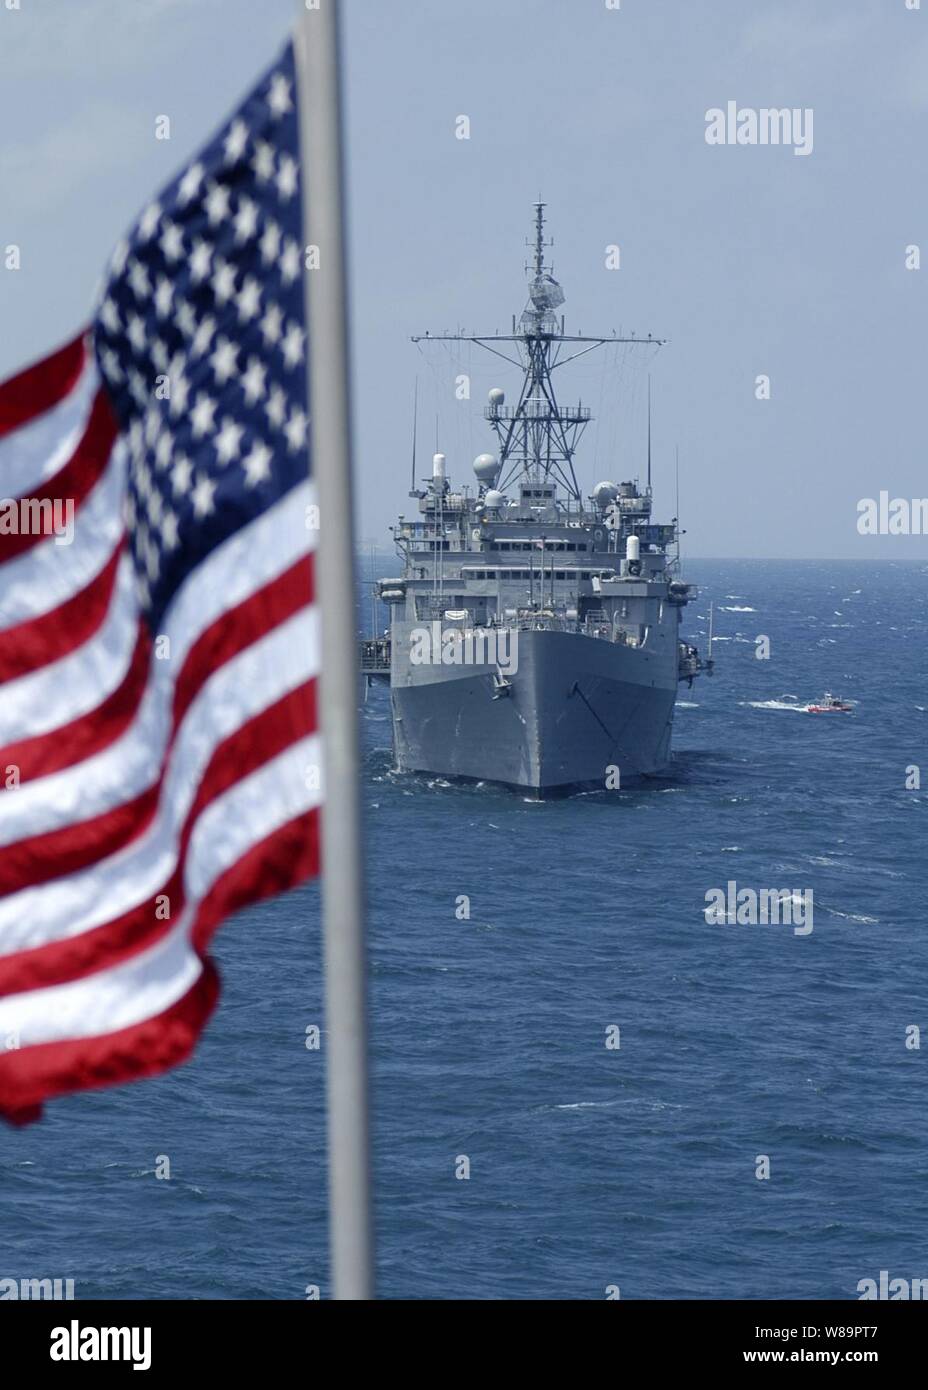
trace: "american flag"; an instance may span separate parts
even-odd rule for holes
[[[0,652],[0,1109],[15,1123],[35,1119],[47,1097],[160,1072],[188,1056],[218,996],[217,974],[204,951],[219,922],[243,905],[291,886],[317,870],[321,762],[314,701],[319,649],[312,586],[316,509],[308,464],[304,261],[294,55],[291,44],[208,146],[143,212],[112,258],[92,328],[0,388]],[[71,534],[53,534],[49,520],[52,501],[74,504]]]

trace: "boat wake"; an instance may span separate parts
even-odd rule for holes
[[[780,710],[801,713],[810,713],[810,705],[800,703],[793,698],[787,699],[782,698],[763,701],[746,701],[741,703],[752,708],[770,710]]]
[[[745,701],[740,703],[752,708],[770,710],[782,710],[805,714],[816,714],[833,711],[823,708],[821,702],[813,701],[806,703],[800,702],[795,695],[784,695],[776,699],[764,701]],[[848,700],[840,702],[846,710],[857,705],[857,701]]]

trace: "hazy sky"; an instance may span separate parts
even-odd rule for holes
[[[912,557],[928,554],[925,537],[859,537],[856,528],[858,498],[926,495],[928,203],[924,156],[928,118],[928,0],[916,11],[899,0],[627,0],[614,10],[601,0],[347,0],[345,29],[360,540],[388,541],[387,527],[408,501],[413,387],[419,376],[419,472],[426,472],[437,429],[454,480],[470,480],[472,457],[491,443],[480,416],[487,386],[517,387],[512,371],[434,347],[421,354],[408,339],[427,328],[504,329],[525,304],[524,258],[534,199],[545,198],[569,330],[652,332],[671,341],[650,363],[654,401],[654,474],[659,520],[674,514],[673,449],[679,443],[685,552],[701,555]],[[154,191],[204,140],[274,55],[300,5],[294,0],[21,0],[18,12],[0,0],[0,245],[22,247],[22,270],[0,269],[0,374],[5,376],[68,337],[85,321],[108,250]],[[565,399],[581,397],[598,414],[577,460],[582,485],[643,470],[647,350],[610,351],[559,386]],[[709,146],[705,112],[731,100],[743,107],[813,108],[813,144],[806,158],[783,146]],[[455,400],[455,376],[472,370],[472,400]],[[920,245],[925,268],[906,271],[905,249]],[[171,116],[172,140],[155,140],[156,116]],[[754,398],[758,375],[770,376],[771,400]],[[606,269],[606,247],[620,246],[621,270]],[[470,118],[470,140],[454,138],[460,115]]]

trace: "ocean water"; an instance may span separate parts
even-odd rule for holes
[[[717,674],[680,689],[673,775],[646,788],[536,803],[490,786],[457,786],[391,772],[388,693],[377,686],[363,710],[372,970],[373,1094],[380,1294],[397,1298],[603,1298],[611,1285],[625,1298],[854,1298],[863,1277],[928,1277],[928,1048],[906,1049],[907,1028],[928,1029],[926,792],[905,789],[908,765],[928,776],[928,564],[695,562],[686,571],[703,588],[684,631],[703,632],[710,597],[716,609]],[[325,1202],[324,1052],[305,1047],[306,1027],[322,1023],[318,889],[314,885],[240,915],[216,939],[224,996],[192,1063],[159,1080],[53,1103],[40,1126],[0,1132],[0,1277],[74,1277],[78,1298],[305,1298],[308,1285],[329,1292]],[[706,891],[727,885],[814,892],[813,929],[705,924]],[[828,688],[856,702],[850,715],[814,716],[800,709]],[[770,659],[755,658],[757,636],[770,637]],[[759,1155],[769,1157],[769,1180],[756,1178]],[[605,1046],[614,1025],[622,1045]]]

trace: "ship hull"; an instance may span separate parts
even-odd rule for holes
[[[395,759],[398,770],[493,782],[540,795],[555,795],[583,788],[623,786],[668,771],[677,674],[663,652],[648,652],[573,633],[534,631],[519,633],[518,664],[502,693],[494,683],[497,667],[417,667],[394,673],[391,692]]]

